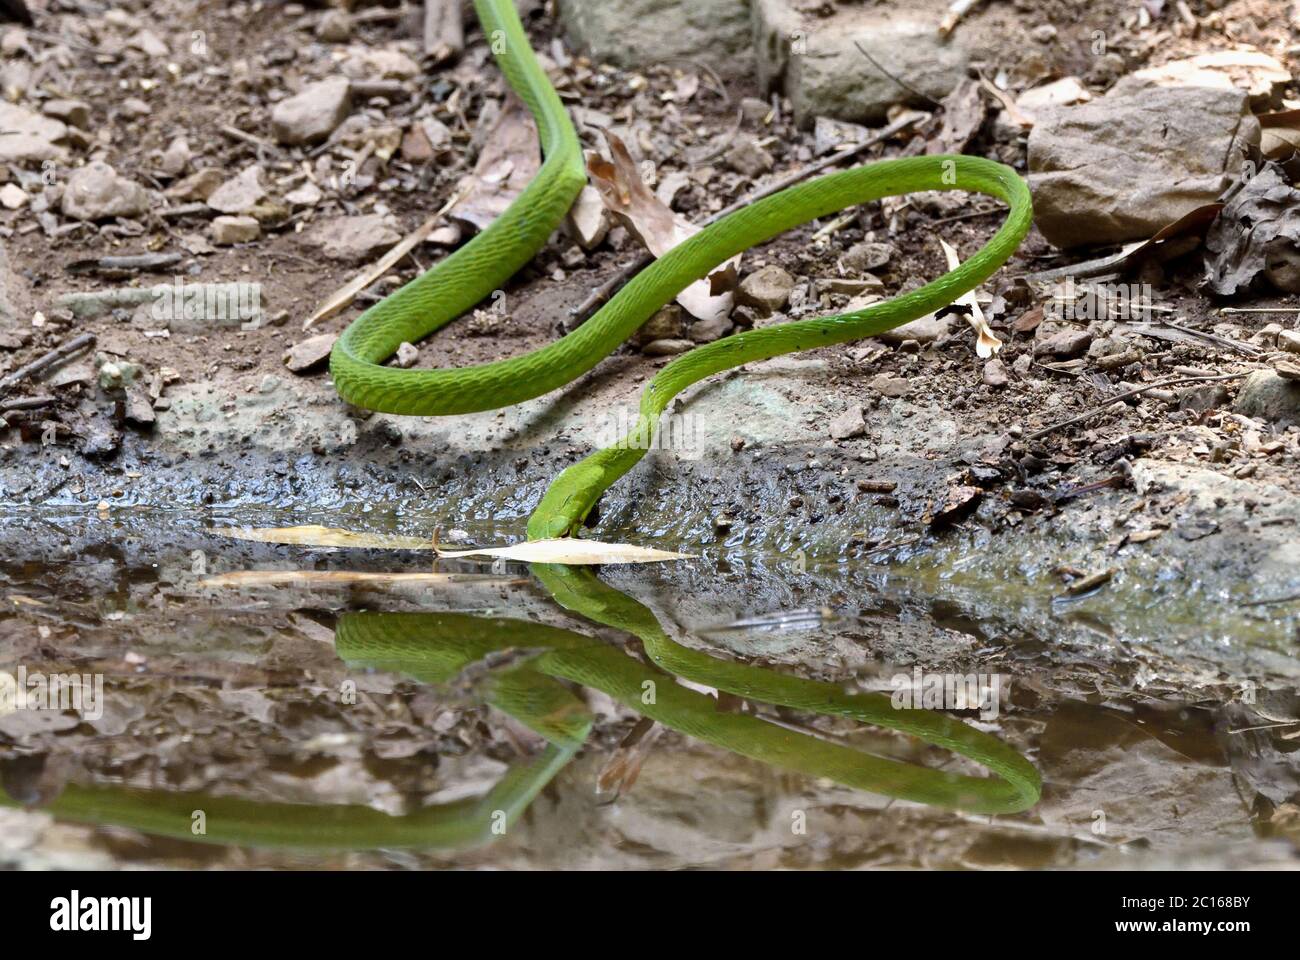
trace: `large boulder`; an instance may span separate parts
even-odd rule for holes
[[[1245,91],[1223,88],[1147,85],[1114,91],[1090,103],[1048,109],[1039,116],[1028,140],[1029,179],[1038,227],[1050,242],[1062,248],[1143,239],[1200,206],[1214,201],[1242,170],[1250,143],[1258,143],[1260,131]]]
[[[738,77],[751,75],[754,67],[751,36],[749,0],[560,0],[560,15],[565,30],[576,46],[596,60],[624,67],[637,67],[682,57],[701,59],[723,74]]]

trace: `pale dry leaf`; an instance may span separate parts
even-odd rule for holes
[[[611,132],[606,131],[612,162],[592,153],[588,158],[588,169],[606,207],[657,259],[702,229],[675,213],[655,195],[644,181],[623,141]],[[676,300],[687,312],[700,321],[718,321],[729,315],[734,301],[733,292],[741,257],[737,256],[706,277],[691,284],[677,295]]]
[[[471,224],[479,230],[484,229],[506,210],[534,178],[541,165],[540,140],[535,122],[524,104],[515,95],[509,95],[481,150],[473,172],[461,181],[457,191],[462,197],[449,211],[449,217]]]
[[[533,563],[547,563],[567,565],[626,564],[658,562],[693,558],[689,555],[633,545],[572,538],[554,538],[520,542],[507,546],[448,551],[436,547],[439,558],[458,558],[467,557],[498,558]]]
[[[956,302],[969,308],[970,312],[967,318],[977,335],[976,352],[981,359],[989,359],[1002,349],[1002,341],[991,331],[975,296],[975,291],[971,290],[959,297]],[[950,270],[956,270],[960,265],[960,260],[956,250],[940,237],[939,241],[942,247]]]
[[[249,541],[307,546],[412,550],[435,550],[432,540],[418,537],[358,532],[315,525],[305,525],[292,527],[274,528],[253,528],[241,527],[211,528],[214,533],[232,538]]]

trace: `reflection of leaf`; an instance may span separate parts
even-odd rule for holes
[[[410,584],[444,585],[448,584],[493,582],[504,585],[525,582],[520,579],[481,574],[454,574],[426,572],[382,572],[291,570],[243,570],[207,577],[200,581],[200,585],[214,587],[282,586],[326,586],[367,584],[379,586]]]
[[[247,528],[243,527],[213,528],[213,533],[248,541],[322,547],[338,547],[413,550],[431,550],[435,547],[431,539],[396,535],[366,533],[314,525],[282,528]]]
[[[987,359],[999,352],[1003,343],[991,330],[976,299],[974,289],[956,299],[956,303],[968,307],[967,319],[977,334],[976,352],[980,358]],[[950,270],[956,270],[960,265],[960,260],[956,250],[940,237],[939,241],[942,247]]]
[[[615,134],[606,131],[612,162],[594,154],[589,157],[588,169],[607,209],[657,258],[702,229],[675,213],[655,196],[642,179],[626,146]],[[693,283],[677,295],[677,302],[699,321],[723,319],[730,313],[734,296],[731,292],[740,260],[738,255],[706,278]]]
[[[471,223],[480,230],[485,228],[508,207],[534,177],[540,167],[540,143],[536,125],[526,107],[517,97],[509,95],[483,146],[472,174],[463,180],[458,191],[463,193],[463,197],[448,214],[455,219]]]
[[[1206,237],[1207,283],[1216,294],[1227,296],[1246,290],[1265,269],[1270,251],[1279,244],[1300,245],[1300,192],[1292,188],[1281,175],[1277,166],[1269,162],[1259,173],[1243,182],[1239,191],[1226,203]]]
[[[481,557],[500,558],[532,563],[548,563],[572,565],[584,565],[656,562],[692,558],[688,555],[628,544],[622,544],[572,538],[555,538],[520,542],[509,546],[449,551],[437,549],[438,556],[442,558]]]

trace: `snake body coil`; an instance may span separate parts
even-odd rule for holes
[[[458,369],[411,371],[381,366],[403,342],[416,342],[485,299],[533,257],[560,223],[586,180],[578,138],[558,97],[532,51],[510,0],[476,0],[475,7],[505,76],[537,120],[545,159],[535,179],[495,222],[456,252],[357,318],[335,343],[330,368],[339,395],[357,406],[395,414],[446,415],[493,409],[530,399],[567,384],[606,357],[679,292],[737,254],[794,227],[857,204],[927,190],[960,190],[988,194],[1009,204],[1008,217],[991,241],[957,268],[918,289],[860,311],[793,322],[734,335],[692,350],[662,368],[642,393],[639,418],[625,438],[563,471],[553,482],[528,521],[531,539],[575,534],[601,494],[642,458],[665,407],[680,391],[706,377],[749,362],[868,337],[940,309],[986,280],[1014,251],[1032,223],[1028,186],[1009,166],[970,156],[930,156],[877,162],[798,184],[754,203],[710,225],[645,268],[582,326],[547,346],[519,357]]]

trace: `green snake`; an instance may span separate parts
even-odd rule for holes
[[[887,695],[851,693],[834,684],[795,677],[751,665],[724,661],[673,641],[647,607],[602,582],[588,569],[534,564],[533,572],[562,606],[640,639],[649,665],[604,640],[540,623],[451,613],[346,613],[336,628],[336,651],[352,666],[399,672],[426,684],[444,686],[497,651],[524,651],[526,658],[488,673],[479,689],[484,700],[544,737],[548,746],[534,758],[512,765],[493,788],[478,798],[429,805],[400,817],[359,805],[310,806],[206,794],[70,784],[44,809],[63,820],[134,828],[150,834],[214,843],[293,849],[460,848],[485,844],[507,832],[537,795],[582,747],[595,722],[584,704],[565,684],[588,686],[673,730],[763,763],[875,793],[944,808],[987,814],[1018,812],[1036,804],[1042,784],[1035,767],[1009,746],[948,716],[927,710],[896,710]],[[677,676],[755,701],[898,730],[978,762],[997,776],[990,778],[966,776],[879,757],[748,714],[721,712],[713,698],[676,683]],[[196,811],[203,811],[203,833],[194,832]],[[0,792],[0,806],[18,804]]]
[[[659,371],[641,394],[639,417],[624,438],[564,470],[554,479],[527,522],[529,539],[575,535],[602,493],[642,459],[663,412],[679,392],[706,377],[751,362],[868,337],[943,308],[990,277],[1015,250],[1032,223],[1032,207],[1027,185],[1010,167],[980,158],[938,155],[875,162],[788,187],[711,224],[643,269],[583,325],[541,349],[509,359],[457,369],[403,370],[381,365],[405,342],[417,342],[484,300],[534,257],[561,222],[586,181],[580,143],[562,103],[532,51],[511,0],[475,0],[478,16],[506,79],[536,119],[545,160],[537,174],[504,213],[468,243],[355,319],[332,347],[330,369],[336,389],[346,401],[363,408],[402,415],[449,415],[494,409],[528,400],[566,385],[605,358],[682,290],[740,253],[797,226],[857,204],[927,190],[960,190],[988,194],[1009,204],[1008,216],[991,241],[957,268],[918,289],[856,312],[786,323],[729,336],[686,352]]]
[[[590,570],[538,565],[533,570],[563,606],[639,638],[650,665],[596,639],[537,623],[441,614],[352,613],[341,618],[336,638],[340,655],[357,664],[399,669],[422,681],[443,683],[495,650],[524,648],[528,658],[489,677],[484,698],[546,738],[549,746],[533,760],[514,765],[484,797],[424,808],[399,818],[359,805],[312,808],[201,794],[69,785],[47,809],[64,819],[134,827],[150,833],[214,842],[293,848],[459,847],[484,842],[514,821],[582,746],[594,721],[565,683],[587,685],[682,733],[756,760],[881,794],[952,809],[991,814],[1025,810],[1038,801],[1041,778],[1028,760],[1000,741],[940,713],[895,709],[886,695],[847,693],[839,687],[709,656],[672,641],[647,608],[603,583]],[[404,342],[417,342],[484,300],[534,257],[557,227],[586,182],[581,147],[559,98],[532,52],[511,0],[474,0],[478,16],[505,77],[537,121],[545,159],[536,177],[496,221],[447,258],[357,318],[336,341],[329,366],[339,395],[358,407],[404,415],[449,415],[493,409],[542,395],[572,381],[607,356],[684,288],[748,248],[804,223],[857,204],[931,189],[981,192],[1008,203],[1009,215],[994,237],[961,266],[918,289],[862,310],[748,331],[696,348],[666,365],[643,390],[638,420],[625,438],[566,469],[552,482],[528,521],[529,539],[575,535],[602,493],[641,460],[662,414],[676,394],[704,378],[746,363],[867,337],[938,310],[985,281],[1014,252],[1033,220],[1029,192],[1021,178],[1005,165],[966,156],[934,156],[882,161],[809,180],[755,202],[703,229],[640,272],[585,324],[546,347],[515,358],[460,369],[404,371],[381,365]],[[748,715],[719,712],[713,699],[673,682],[679,676],[747,699],[896,729],[978,762],[996,775],[993,779],[964,776],[877,757]],[[208,832],[195,835],[192,816],[203,810]],[[647,683],[657,694],[646,702]]]

